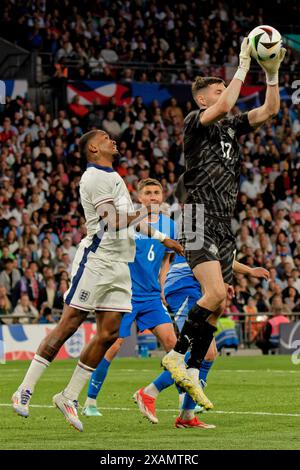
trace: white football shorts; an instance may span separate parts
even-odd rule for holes
[[[92,247],[87,248],[83,246],[79,246],[73,262],[71,276],[71,284],[68,290],[64,295],[65,303],[70,306],[85,311],[111,311],[128,313],[132,311],[131,300],[131,282],[130,271],[127,263],[100,259],[94,252]]]

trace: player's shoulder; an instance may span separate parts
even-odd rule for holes
[[[201,114],[205,111],[204,107],[203,109],[199,109],[192,111],[185,117],[184,122],[184,133],[188,133],[196,131],[198,135],[200,129],[202,133],[203,132],[207,131],[212,126],[203,126],[201,123],[201,118],[200,120]]]
[[[117,180],[116,179],[116,175],[118,175],[119,176],[117,172],[111,168],[99,165],[93,164],[89,164],[86,170],[83,174],[81,180],[85,183],[89,184],[93,184],[97,182],[99,185],[99,181],[104,182],[108,182]]]
[[[197,109],[199,110],[194,110],[189,113],[184,119],[184,124],[187,125],[192,122],[196,121],[199,116],[199,111],[201,110]]]

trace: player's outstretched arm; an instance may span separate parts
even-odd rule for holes
[[[128,213],[126,212],[119,212],[116,208],[113,202],[107,202],[102,204],[97,207],[97,213],[100,219],[103,223],[103,227],[106,224],[109,231],[118,231],[125,228],[129,227],[131,225],[136,225],[148,216],[148,210],[144,205],[140,210]]]
[[[262,267],[252,268],[246,265],[235,260],[234,259],[233,268],[234,272],[242,274],[250,275],[250,276],[258,278],[262,278],[266,280],[268,280],[270,275],[269,271]]]
[[[200,116],[200,121],[203,126],[207,126],[224,118],[229,111],[234,107],[239,96],[242,85],[250,68],[251,59],[250,54],[250,45],[247,37],[244,39],[241,45],[241,49],[239,57],[240,59],[239,66],[232,80],[229,85],[220,95],[220,97],[216,103],[205,110]]]
[[[263,124],[269,119],[273,117],[279,112],[280,106],[280,97],[278,83],[279,71],[280,65],[284,58],[287,49],[282,48],[280,52],[276,58],[261,62],[262,61],[258,61],[259,65],[262,67],[266,74],[266,79],[267,87],[265,101],[263,105],[248,112],[248,117],[249,122],[252,127],[257,127]]]
[[[108,202],[98,206],[97,213],[102,224],[102,230],[106,230],[112,232],[118,231],[128,227],[133,227],[142,233],[150,237],[158,240],[168,248],[183,256],[184,256],[184,249],[177,241],[169,238],[163,233],[155,229],[149,224],[144,219],[148,216],[148,212],[151,211],[151,207],[147,208],[144,206],[138,211],[127,213],[118,211],[112,202]]]

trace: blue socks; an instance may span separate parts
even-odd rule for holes
[[[158,390],[160,392],[166,388],[167,388],[173,384],[174,382],[171,375],[169,371],[163,371],[153,382],[153,383],[156,387]]]
[[[201,365],[199,377],[202,386],[203,388],[206,383],[207,379],[207,376],[214,362],[215,361],[207,361],[203,360],[201,364]]]
[[[104,358],[103,358],[93,373],[90,380],[87,394],[89,398],[96,399],[98,395],[105,380],[108,370],[109,367],[111,363]]]

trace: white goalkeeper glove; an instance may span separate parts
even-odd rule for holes
[[[239,57],[239,65],[234,77],[244,82],[247,74],[250,68],[251,58],[250,54],[251,50],[251,46],[248,37],[247,37],[243,39],[241,46]]]
[[[274,85],[278,84],[279,76],[279,71],[280,65],[284,58],[286,53],[286,49],[285,48],[281,48],[277,57],[273,59],[269,59],[265,61],[261,61],[257,60],[257,61],[266,74],[266,83],[269,85]]]

